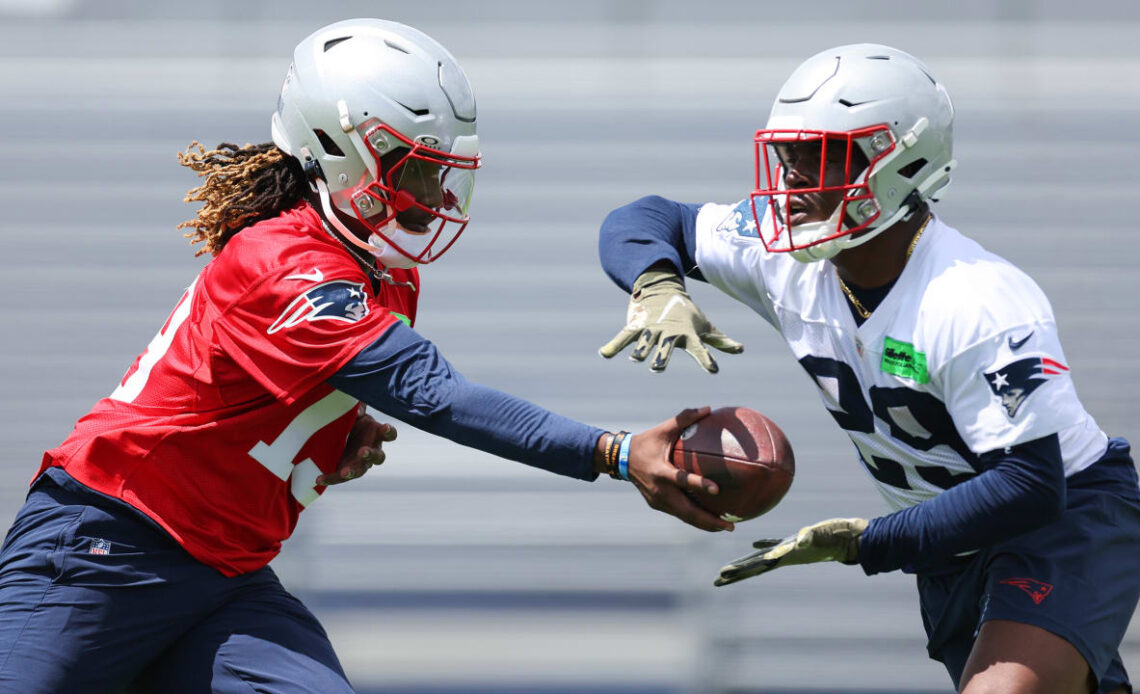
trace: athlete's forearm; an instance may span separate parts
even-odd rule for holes
[[[1007,452],[995,452],[981,457],[987,468],[981,474],[922,503],[872,520],[860,540],[859,561],[868,575],[903,568],[910,570],[947,560],[955,554],[995,544],[1053,521],[1064,511],[1066,492],[1064,472],[1057,435],[1053,435],[1014,447]]]
[[[698,279],[703,279],[695,269],[695,220],[700,206],[675,202],[658,196],[648,196],[612,211],[602,223],[599,234],[599,252],[603,268],[609,277],[627,292],[631,291],[635,279],[647,269],[657,264],[670,265],[681,275],[687,274]]]
[[[596,478],[595,454],[602,430],[568,419],[525,400],[463,379],[454,390],[450,405],[431,416],[409,423],[464,445],[566,476],[589,480]]]
[[[596,448],[602,430],[558,415],[525,400],[469,381],[452,367],[433,344],[403,324],[397,323],[328,380],[329,384],[386,414],[428,432],[480,450],[566,476],[590,480],[596,477],[594,461]]]

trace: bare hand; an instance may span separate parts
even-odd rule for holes
[[[709,413],[709,406],[696,409],[687,409],[670,419],[633,437],[630,447],[629,474],[631,480],[652,508],[672,515],[689,524],[706,531],[734,530],[734,525],[717,517],[694,502],[688,494],[717,494],[719,490],[713,482],[698,475],[675,467],[669,460],[670,450],[684,429]]]
[[[324,486],[338,484],[361,477],[372,466],[381,464],[386,457],[382,447],[382,443],[394,441],[397,436],[396,429],[391,424],[378,422],[369,415],[363,414],[357,418],[347,440],[343,456],[335,472],[322,474],[317,478],[315,484]]]

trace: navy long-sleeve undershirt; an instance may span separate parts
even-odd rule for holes
[[[603,221],[599,238],[599,253],[604,271],[618,286],[630,293],[637,277],[648,268],[665,260],[683,275],[688,275],[703,281],[694,259],[695,241],[695,221],[700,205],[677,203],[658,196],[648,196],[613,211]]]
[[[921,504],[872,520],[861,541],[860,563],[868,574],[933,565],[958,553],[999,542],[1052,521],[1065,509],[1065,480],[1057,436],[1050,436],[1005,450],[983,454],[983,473]],[[696,279],[704,279],[695,263],[695,224],[699,205],[683,204],[650,195],[613,211],[604,219],[599,236],[599,251],[603,268],[614,282],[628,292],[639,275],[653,265],[667,261],[680,272]]]
[[[1002,450],[981,455],[983,472],[923,503],[872,520],[860,540],[859,563],[868,575],[898,569],[914,572],[925,567],[938,566],[956,554],[996,544],[1056,520],[1066,508],[1066,483],[1058,436],[1052,435]]]
[[[593,457],[596,444],[603,431],[556,414],[527,401],[469,381],[451,366],[434,345],[403,323],[397,322],[378,339],[358,354],[326,382],[384,413],[425,431],[486,452],[566,476],[587,480],[594,480]]]

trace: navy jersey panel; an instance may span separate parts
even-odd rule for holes
[[[663,261],[670,263],[680,273],[704,281],[695,261],[695,222],[701,205],[680,203],[658,196],[647,196],[610,212],[602,223],[599,234],[599,253],[603,269],[614,282],[627,292],[631,292],[633,283],[640,274],[653,265]]]
[[[920,573],[917,580],[930,657],[943,662],[957,685],[980,624],[993,618],[1037,625],[1067,640],[1081,652],[1100,683],[1099,691],[1107,692],[1128,682],[1118,650],[1140,595],[1140,487],[1126,440],[1111,438],[1107,454],[1093,466],[1068,478],[1067,509],[1058,521],[995,545],[966,559],[960,569],[938,573]]]
[[[40,475],[17,516],[0,551],[0,693],[43,694],[62,692],[99,692],[120,690],[208,618],[216,620],[253,594],[279,596],[282,603],[293,602],[268,567],[230,579],[190,556],[168,535],[121,504],[75,484],[62,487],[51,476]],[[306,643],[313,656],[332,652],[326,638],[316,638],[304,620],[279,619],[275,627],[277,642]],[[250,650],[245,657],[255,659],[249,665],[287,671],[288,663],[258,661],[273,649]],[[322,687],[325,680],[313,676],[310,691],[342,691]],[[340,671],[334,655],[327,667]],[[197,649],[209,648],[208,644],[197,640]],[[291,657],[309,660],[304,651]],[[301,691],[284,688],[263,691]]]
[[[396,323],[373,343],[358,354],[328,380],[328,384],[382,412],[425,431],[474,448],[562,475],[592,481],[597,475],[592,466],[595,447],[603,431],[556,414],[522,399],[469,381],[453,368],[432,343],[402,323]]]

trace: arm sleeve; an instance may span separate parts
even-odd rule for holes
[[[695,261],[695,222],[700,205],[679,203],[657,196],[648,196],[612,211],[603,221],[599,235],[599,253],[604,271],[621,288],[629,293],[636,278],[648,268],[663,261],[670,263],[682,275],[688,275],[703,281]]]
[[[473,448],[562,475],[587,480],[594,480],[593,457],[596,444],[603,430],[563,417],[524,400],[468,381],[452,367],[433,344],[402,323],[396,322],[378,339],[360,352],[327,380],[330,385],[364,402],[375,409],[425,431]]]
[[[1006,449],[982,454],[982,473],[922,503],[872,520],[860,540],[859,562],[868,575],[899,569],[915,571],[918,566],[936,565],[950,559],[953,555],[998,543],[1056,520],[1065,509],[1066,495],[1065,479],[1058,436],[1052,435]]]

